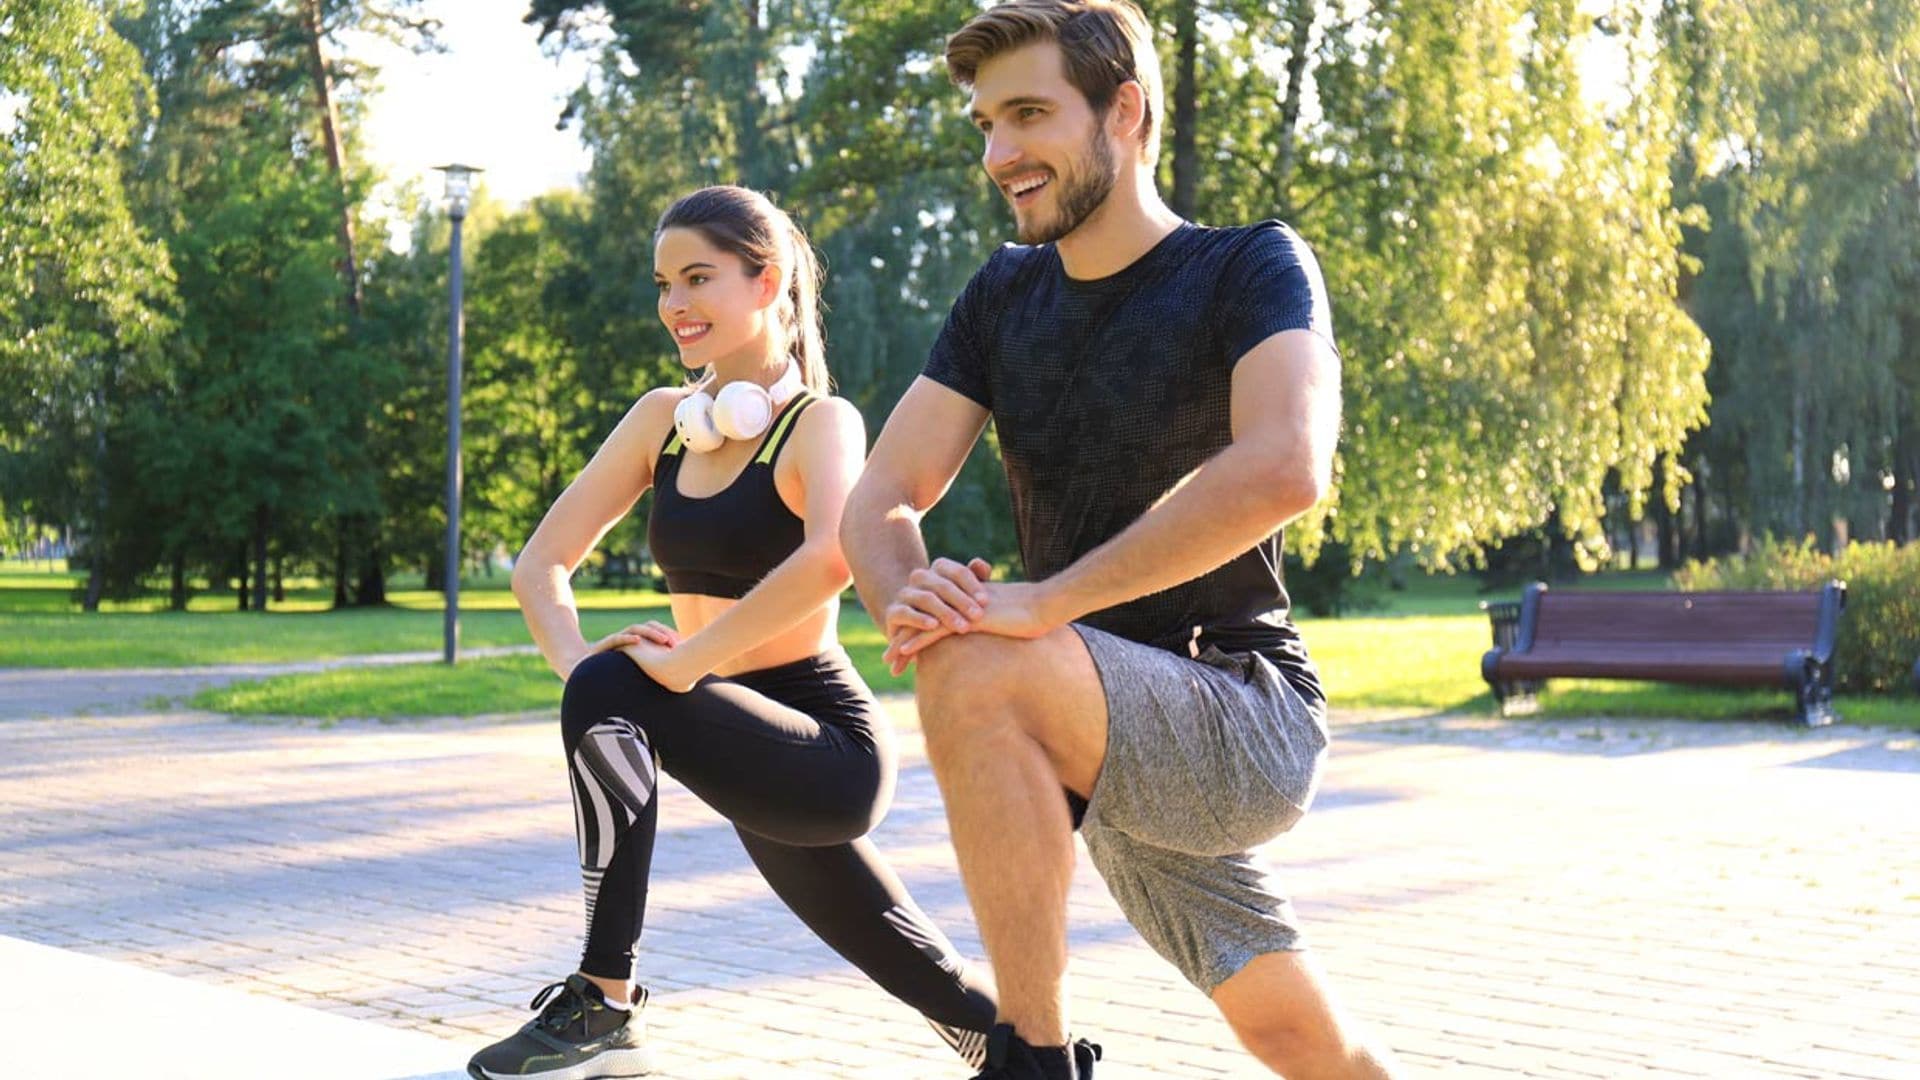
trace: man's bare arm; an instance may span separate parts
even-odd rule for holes
[[[915,381],[890,415],[871,454],[865,472],[849,497],[841,525],[841,545],[864,605],[879,626],[886,627],[889,609],[901,601],[913,572],[930,565],[920,529],[920,518],[942,498],[986,424],[989,413],[974,401],[923,376]],[[968,600],[960,586],[928,585],[925,596],[913,596],[928,617],[963,616]]]

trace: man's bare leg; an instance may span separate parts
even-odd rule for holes
[[[1089,794],[1105,757],[1106,709],[1099,676],[1076,632],[1063,628],[1032,641],[984,635],[958,635],[935,644],[918,659],[917,698],[930,759],[943,796],[962,876],[994,970],[1002,1016],[1030,1046],[1062,1046],[1069,1038],[1064,983],[1067,960],[1066,902],[1075,862],[1071,820],[1061,787]]]
[[[1212,998],[1241,1042],[1270,1070],[1291,1080],[1384,1080],[1394,1075],[1398,1067],[1388,1052],[1368,1047],[1334,1003],[1319,964],[1308,952],[1274,952],[1259,956],[1215,989]]]

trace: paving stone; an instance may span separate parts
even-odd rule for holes
[[[1920,1063],[1920,868],[1892,854],[1920,849],[1920,752],[1911,736],[1841,726],[1813,733],[1773,725],[1527,722],[1350,714],[1336,716],[1334,754],[1317,809],[1262,853],[1297,904],[1343,1004],[1415,1072],[1448,1077],[1838,1076],[1911,1080]],[[387,724],[246,723],[134,708],[52,720],[0,709],[0,933],[479,1047],[522,1024],[532,993],[572,968],[581,932],[566,785],[549,717]],[[912,1078],[966,1075],[920,1020],[813,940],[758,879],[725,823],[678,785],[666,783],[641,977],[655,989],[649,1016],[668,1080],[759,1075]],[[1264,1076],[1203,998],[1134,937],[1084,859],[1072,889],[1074,1027],[1107,1045],[1101,1078]],[[891,701],[904,729],[897,803],[875,837],[920,902],[967,955],[982,956],[908,704]]]

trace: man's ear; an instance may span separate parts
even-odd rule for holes
[[[1144,89],[1137,80],[1128,80],[1116,88],[1114,99],[1109,107],[1107,117],[1108,130],[1115,137],[1130,145],[1139,146],[1142,142],[1142,132],[1147,119],[1148,104]]]

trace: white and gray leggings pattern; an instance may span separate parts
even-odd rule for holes
[[[561,711],[563,744],[572,792],[587,919],[581,971],[611,980],[632,978],[643,927],[658,823],[660,774],[663,770],[727,820],[763,878],[816,936],[889,992],[923,1014],[971,1061],[996,1012],[991,989],[923,912],[867,835],[891,803],[895,764],[886,718],[842,651],[723,679],[709,677],[685,694],[665,690],[621,653],[599,653],[580,662],[568,680]]]
[[[657,782],[657,763],[643,731],[622,717],[610,717],[588,729],[571,756],[571,782],[581,869],[585,894],[585,913],[590,932],[604,876],[612,861],[618,842],[652,804]]]

